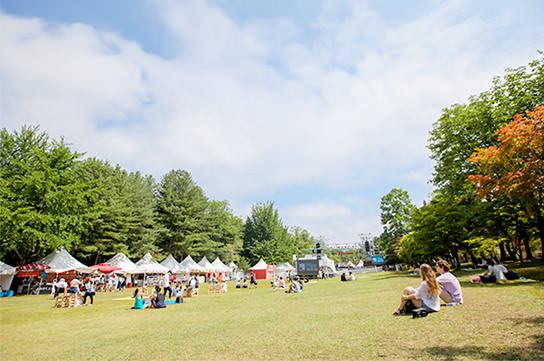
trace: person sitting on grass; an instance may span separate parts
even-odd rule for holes
[[[490,258],[486,259],[488,269],[484,274],[480,275],[479,280],[483,283],[497,283],[505,279],[505,277],[502,271],[502,268],[497,266],[494,260]]]
[[[455,303],[462,304],[463,302],[463,297],[462,293],[461,286],[458,280],[450,271],[450,267],[449,263],[443,260],[439,260],[436,265],[436,269],[440,275],[437,280],[442,287],[440,298],[447,304]]]
[[[248,288],[247,280],[245,278],[242,285],[242,288]]]
[[[165,295],[161,293],[161,288],[160,286],[156,286],[154,291],[150,297],[151,303],[151,308],[159,309],[160,308],[166,308],[165,299]]]
[[[409,312],[411,307],[416,308],[423,308],[430,312],[435,312],[440,310],[440,302],[439,295],[441,291],[440,287],[433,270],[428,264],[422,264],[420,268],[420,272],[422,279],[420,286],[416,289],[409,287],[405,288],[401,297],[401,302],[399,308],[392,314],[396,316]]]
[[[495,270],[496,268],[495,274],[499,273],[500,272],[504,278],[502,278],[501,276],[501,280],[507,279],[508,280],[515,280],[520,278],[518,274],[512,271],[510,271],[495,258],[493,258],[494,266]]]
[[[284,277],[280,277],[278,288],[284,289],[285,287],[286,289],[286,284],[284,279],[282,278]]]
[[[144,302],[144,298],[148,296],[146,287],[139,287],[135,290],[134,294],[135,302],[133,308],[133,309],[137,310],[145,308],[147,308],[149,305]]]
[[[291,284],[288,290],[285,291],[285,293],[297,293],[302,292],[303,288],[302,287],[302,283],[299,278],[296,278]]]
[[[354,281],[356,280],[355,275],[351,272],[349,272],[349,276],[348,281]]]

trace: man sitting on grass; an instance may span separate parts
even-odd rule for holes
[[[165,295],[161,293],[161,287],[156,285],[154,293],[150,296],[151,302],[151,308],[155,308],[157,309],[162,308],[166,308],[165,299]]]
[[[440,294],[440,298],[447,304],[457,303],[462,305],[463,301],[462,291],[460,284],[458,280],[450,271],[450,267],[449,263],[443,260],[439,260],[436,265],[436,268],[440,275],[437,280],[440,284],[442,289]]]

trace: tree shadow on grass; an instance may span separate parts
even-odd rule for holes
[[[372,281],[382,281],[395,278],[413,278],[415,277],[420,278],[420,276],[406,273],[393,273],[389,274],[378,277],[373,278]]]
[[[489,350],[484,346],[439,346],[426,348],[418,351],[421,357],[432,355],[432,357],[438,360],[453,361],[463,359],[488,360],[518,360],[523,361],[544,360],[544,329],[540,326],[544,324],[544,317],[536,316],[538,317],[522,318],[513,319],[517,325],[524,324],[531,324],[539,327],[538,334],[529,336],[530,343],[518,346],[510,347],[504,351],[497,351]]]
[[[484,284],[479,282],[461,281],[460,282],[462,288],[490,288],[517,287],[522,287],[533,286],[544,287],[544,284],[541,282],[524,282],[514,283],[500,284],[492,283]]]

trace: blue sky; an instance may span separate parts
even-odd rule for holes
[[[159,179],[171,169],[187,169],[211,199],[228,200],[236,214],[246,219],[254,203],[274,201],[286,226],[299,226],[330,243],[358,242],[360,233],[381,234],[379,199],[393,188],[406,189],[417,206],[428,199],[433,187],[428,184],[433,168],[426,146],[432,124],[451,104],[466,102],[469,96],[489,89],[493,76],[502,75],[505,68],[522,66],[539,57],[537,50],[544,50],[543,1],[312,1],[41,1],[7,0],[1,1],[0,126],[12,131],[26,124],[36,124],[56,139],[63,135],[74,149]]]

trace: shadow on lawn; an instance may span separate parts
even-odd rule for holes
[[[416,277],[420,278],[420,276],[407,273],[402,273],[398,272],[400,273],[392,273],[380,276],[372,279],[372,281],[381,281],[390,279],[395,278],[412,278],[418,276]]]
[[[538,329],[539,334],[530,336],[530,344],[522,345],[508,348],[508,350],[500,352],[489,350],[485,346],[461,346],[457,347],[453,346],[436,347],[432,347],[419,351],[423,355],[431,355],[436,359],[453,361],[460,359],[497,360],[518,360],[522,361],[537,360],[544,360],[544,339],[543,328]],[[528,318],[522,318],[513,320],[518,324],[531,324],[539,327],[544,324],[544,317],[532,317]]]
[[[453,346],[435,347],[431,347],[426,349],[421,357],[431,354],[435,359],[452,361],[460,359],[491,360],[510,360],[531,361],[544,359],[544,349],[541,347],[544,342],[544,335],[532,336],[532,343],[527,346],[522,346],[510,347],[507,351],[499,352],[488,350],[486,350],[485,346],[463,346],[457,347]]]

